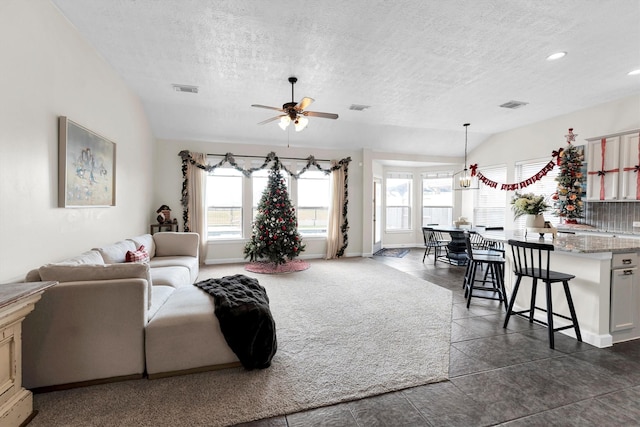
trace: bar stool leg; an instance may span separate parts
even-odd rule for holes
[[[469,281],[469,285],[465,291],[465,296],[467,299],[467,303],[466,307],[469,308],[474,286],[476,271],[477,273],[477,263],[470,261],[468,261],[472,263],[470,277]]]
[[[568,304],[572,320],[576,334],[577,340],[582,343],[582,338],[574,306],[569,288],[568,281],[563,281],[563,285]]]
[[[535,308],[536,299],[537,291],[537,278],[533,278],[531,296],[529,315],[529,323],[533,323]]]
[[[546,296],[547,304],[547,323],[549,339],[550,348],[554,350],[554,337],[553,314],[552,302],[551,287],[551,283],[545,281]]]
[[[508,306],[503,328],[507,328],[508,323],[512,313],[512,311],[515,301],[520,284],[522,278],[519,274],[515,283],[512,295]]]
[[[504,281],[504,277],[503,270],[501,265],[497,265],[495,266],[496,274],[496,281],[497,281],[499,285],[503,303],[505,308],[506,311],[507,309],[507,295],[505,286]]]

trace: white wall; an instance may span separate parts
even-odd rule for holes
[[[568,133],[568,129],[572,127],[577,135],[575,145],[586,145],[586,139],[599,136],[632,129],[640,128],[640,95],[636,95],[578,111],[505,132],[493,135],[486,141],[469,154],[469,164],[477,163],[479,172],[484,167],[499,164],[507,164],[507,179],[509,184],[515,182],[515,162],[548,157],[551,161],[553,150],[566,146],[566,140],[564,136]],[[466,191],[463,198],[463,215],[469,218],[473,218],[473,191]],[[507,228],[512,226],[512,215],[506,214]],[[504,192],[508,202],[513,192]]]
[[[183,229],[182,210],[180,202],[182,183],[181,160],[177,153],[183,150],[213,154],[224,154],[229,152],[240,158],[243,155],[265,157],[272,151],[284,161],[285,157],[296,158],[305,158],[312,155],[319,159],[338,160],[348,157],[352,158],[349,168],[348,182],[349,186],[348,220],[350,224],[348,245],[344,256],[361,256],[363,251],[362,247],[363,225],[363,172],[361,152],[330,150],[324,150],[315,148],[283,147],[271,147],[262,145],[236,144],[190,141],[159,140],[155,157],[156,169],[153,201],[154,205],[168,204],[171,208],[173,216],[178,218],[181,230]],[[244,262],[243,250],[245,241],[211,241],[208,246],[207,263]],[[306,248],[300,258],[324,258],[326,253],[326,239],[304,238]]]
[[[127,88],[124,83],[87,42],[80,38],[75,30],[48,0],[1,0],[0,5],[0,55],[2,66],[0,82],[0,240],[0,283],[23,279],[27,271],[48,262],[58,261],[94,247],[146,232],[151,216],[153,138],[140,102]],[[57,207],[58,116],[62,115],[117,143],[116,207],[67,209]]]

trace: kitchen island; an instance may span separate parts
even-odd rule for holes
[[[554,248],[551,257],[551,269],[577,276],[569,282],[583,341],[598,347],[607,347],[619,342],[640,338],[640,280],[638,280],[638,264],[640,249],[640,239],[634,238],[559,233],[555,240],[549,235],[543,238],[538,238],[538,234],[525,236],[523,230],[499,232],[480,232],[484,237],[490,240],[505,242],[510,239],[553,244]],[[531,292],[531,279],[523,279],[515,305],[518,310],[528,308]],[[561,286],[553,286],[554,311],[566,315],[570,314]],[[515,282],[510,246],[505,245],[507,264],[505,271],[505,285],[510,296]],[[536,307],[547,308],[543,292],[537,292]],[[569,323],[560,317],[555,319],[557,326],[563,326]],[[545,312],[537,311],[536,318],[544,321],[546,316]],[[561,332],[576,337],[573,329]]]

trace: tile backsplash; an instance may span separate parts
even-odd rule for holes
[[[604,231],[610,231],[622,233],[640,233],[640,227],[633,227],[633,221],[640,221],[640,202],[584,202],[584,212],[585,216],[580,222],[590,225]]]

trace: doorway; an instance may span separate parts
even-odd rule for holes
[[[378,178],[374,178],[373,185],[373,210],[372,208],[373,216],[373,253],[375,253],[382,248],[381,238],[382,234],[382,180]]]

